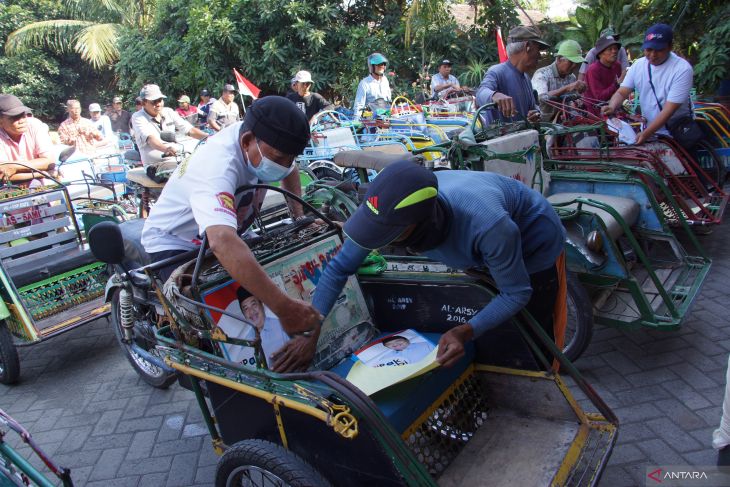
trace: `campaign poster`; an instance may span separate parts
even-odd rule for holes
[[[434,350],[435,345],[414,330],[408,329],[381,338],[360,349],[355,353],[355,357],[364,364],[370,367],[394,367],[418,363],[427,357]]]

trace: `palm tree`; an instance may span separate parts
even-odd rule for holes
[[[5,52],[10,55],[18,54],[28,48],[47,47],[63,52],[74,51],[80,55],[82,59],[97,69],[114,64],[119,58],[118,41],[123,30],[127,28],[143,28],[149,25],[154,0],[64,0],[69,19],[48,20],[31,23],[13,32],[9,35],[5,45]]]

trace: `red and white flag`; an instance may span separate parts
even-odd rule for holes
[[[503,41],[501,33],[501,29],[497,26],[496,33],[496,40],[499,60],[501,64],[501,62],[507,61],[508,57],[506,51],[505,45]]]
[[[238,89],[240,94],[251,96],[254,100],[258,98],[261,90],[248,80],[242,75],[234,68],[233,71],[237,83]]]

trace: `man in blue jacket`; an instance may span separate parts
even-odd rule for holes
[[[413,163],[404,161],[390,165],[378,175],[369,188],[364,202],[345,224],[344,231],[348,238],[339,253],[327,266],[316,288],[312,304],[324,317],[330,312],[348,277],[354,273],[371,250],[389,245],[403,247],[458,269],[487,267],[500,293],[466,323],[453,327],[440,338],[437,359],[442,365],[450,366],[463,356],[465,343],[504,323],[526,306],[548,334],[553,337],[552,311],[558,294],[558,272],[556,261],[563,251],[565,233],[557,214],[545,198],[519,181],[493,173],[465,171],[443,171],[435,173]],[[285,363],[287,369],[306,368],[314,352],[319,331],[314,329],[311,338],[299,337],[275,359],[278,365]]]

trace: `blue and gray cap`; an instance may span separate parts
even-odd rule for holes
[[[383,54],[376,52],[368,56],[368,64],[371,65],[377,65],[385,63],[388,64],[388,60]]]
[[[348,220],[344,227],[344,233],[359,246],[368,249],[376,249],[391,243],[405,231],[410,225],[420,223],[431,216],[437,201],[438,189],[438,181],[432,171],[408,161],[401,161],[392,164],[379,173],[368,189],[364,201]]]

